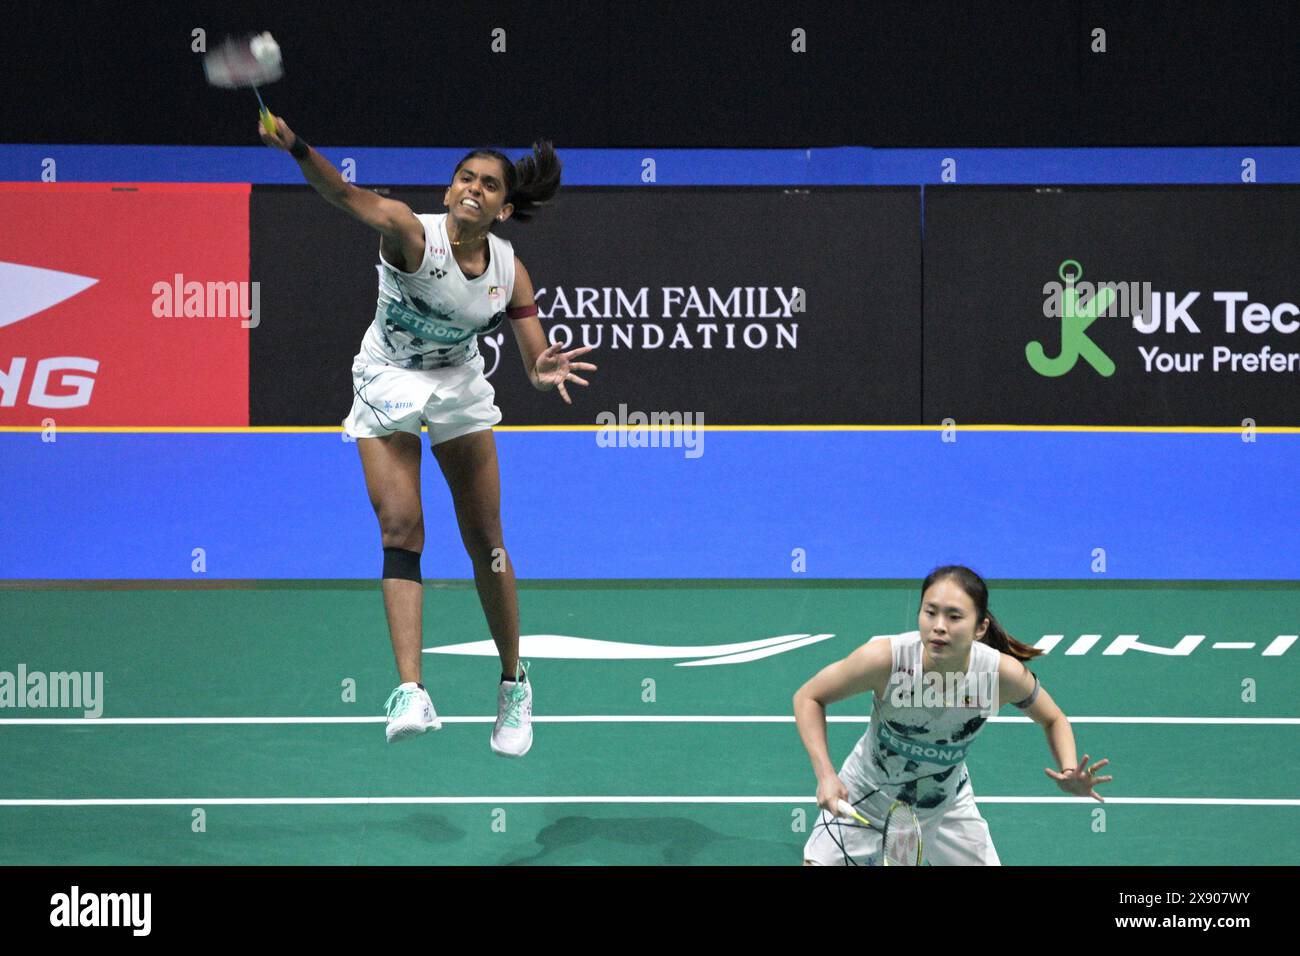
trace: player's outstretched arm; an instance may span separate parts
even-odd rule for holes
[[[507,313],[519,348],[525,371],[534,387],[542,391],[557,389],[562,399],[572,405],[565,382],[574,382],[585,387],[590,383],[574,371],[594,372],[597,368],[596,364],[571,361],[593,349],[589,345],[565,352],[558,343],[547,347],[544,330],[536,316],[535,291],[528,273],[521,260],[515,256],[515,282]]]
[[[304,142],[300,144],[297,137],[281,117],[273,119],[278,132],[271,134],[259,123],[258,128],[259,136],[267,146],[289,152],[294,155],[307,182],[326,200],[382,234],[385,239],[385,251],[391,255],[400,250],[405,261],[418,263],[423,258],[424,232],[422,224],[406,203],[389,199],[345,181],[335,167],[324,157]]]
[[[846,789],[840,780],[828,752],[825,709],[827,705],[867,691],[883,694],[892,666],[891,641],[885,639],[863,645],[847,657],[824,668],[801,687],[793,697],[794,714],[801,739],[810,757],[818,783],[818,805],[832,813],[838,813],[838,800],[848,797]]]
[[[1090,756],[1086,754],[1078,761],[1075,739],[1068,719],[1044,688],[1039,685],[1034,675],[1019,661],[1010,655],[1002,653],[999,667],[999,692],[1001,701],[1016,703],[1032,700],[1023,712],[1044,729],[1048,746],[1059,769],[1044,768],[1045,772],[1065,792],[1080,796],[1089,796],[1101,802],[1105,801],[1095,790],[1095,785],[1112,781],[1112,776],[1097,776],[1097,770],[1109,763],[1109,759],[1103,759],[1089,767]]]

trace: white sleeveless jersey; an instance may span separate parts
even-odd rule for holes
[[[940,691],[932,685],[930,700],[926,700],[922,661],[924,648],[918,631],[891,637],[893,665],[885,697],[874,696],[870,727],[847,758],[842,771],[845,784],[857,794],[875,790],[889,800],[900,799],[912,805],[918,814],[942,806],[955,797],[968,780],[964,761],[968,747],[998,708],[997,686],[1000,651],[977,641],[972,646],[969,668],[960,684],[953,680],[947,700],[934,698]],[[945,706],[949,701],[962,706]]]
[[[515,282],[515,262],[511,242],[488,233],[489,266],[481,276],[468,279],[455,260],[445,224],[446,214],[419,214],[425,233],[424,258],[414,273],[404,273],[380,256],[378,300],[375,317],[363,338],[360,356],[372,363],[411,369],[431,369],[463,365],[479,355],[476,336],[496,330],[504,320]]]

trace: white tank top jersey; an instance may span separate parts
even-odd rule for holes
[[[467,364],[479,355],[476,336],[494,331],[504,320],[515,282],[515,261],[511,242],[488,233],[488,267],[480,277],[468,278],[454,258],[445,224],[446,214],[418,214],[425,231],[424,258],[414,273],[405,273],[380,256],[378,300],[375,317],[362,340],[361,353],[369,362],[409,369],[433,369]]]
[[[924,648],[918,631],[891,637],[893,665],[885,698],[874,695],[870,727],[851,752],[841,772],[854,796],[874,790],[891,800],[898,799],[910,803],[919,815],[946,805],[968,782],[965,761],[967,749],[997,709],[997,676],[1001,652],[978,641],[972,644],[971,657],[957,701],[971,703],[973,707],[917,706],[918,700],[908,693],[898,703],[893,699],[895,687],[904,679],[921,679]]]

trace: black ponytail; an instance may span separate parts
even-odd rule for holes
[[[1023,662],[1043,654],[1043,650],[1025,644],[1012,637],[999,623],[993,614],[988,613],[989,626],[981,641],[986,644]]]

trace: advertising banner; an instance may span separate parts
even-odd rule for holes
[[[573,406],[530,386],[508,321],[478,341],[506,425],[595,425],[598,415],[673,412],[703,416],[703,425],[914,423],[920,414],[920,206],[917,188],[567,188],[530,223],[498,226],[533,279],[541,323],[551,342],[596,348],[582,359],[599,365],[588,388],[570,385]],[[329,425],[341,422],[352,402],[351,363],[375,311],[379,236],[303,187],[254,187],[252,205],[252,273],[261,280],[266,321],[252,334],[252,418],[255,425]],[[444,212],[442,189],[403,189],[390,192],[418,212]]]
[[[248,335],[260,320],[258,287],[248,280],[248,184],[0,183],[0,425],[141,426],[246,426],[248,422]]]
[[[926,189],[924,256],[925,349],[924,422],[1047,424],[1252,427],[1300,425],[1300,187],[1244,185],[1172,187],[934,187]]]

